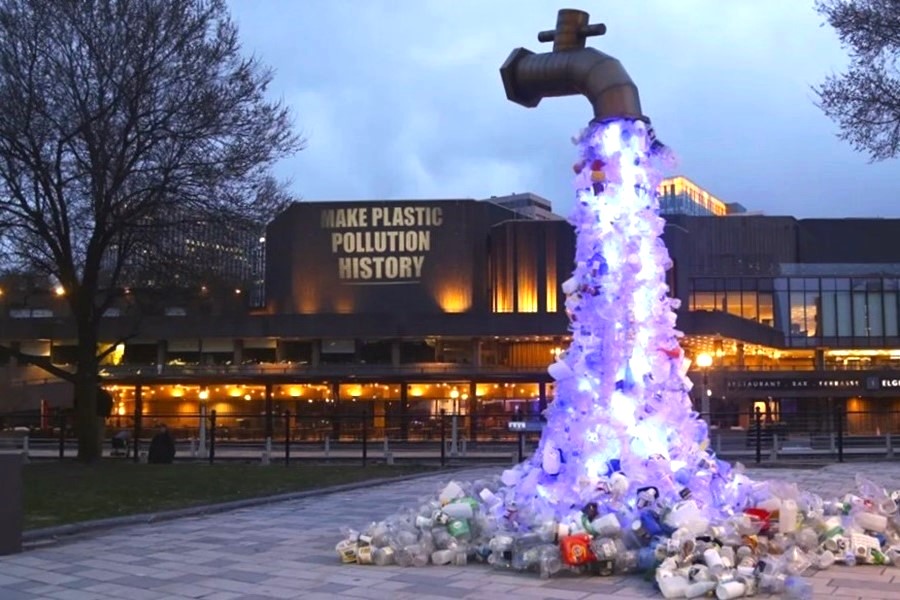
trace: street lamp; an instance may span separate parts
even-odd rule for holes
[[[710,409],[710,400],[711,390],[708,389],[708,371],[713,363],[713,357],[707,353],[701,353],[696,358],[696,364],[701,370],[702,374],[701,397],[701,417],[707,421],[707,425],[711,422]]]

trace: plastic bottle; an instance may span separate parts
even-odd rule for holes
[[[718,600],[730,600],[741,597],[745,594],[746,587],[741,581],[734,580],[723,582],[718,584],[715,589],[715,593]]]
[[[372,555],[374,564],[380,566],[386,566],[394,563],[394,550],[389,546],[385,546],[387,547],[377,548],[374,550]]]
[[[788,577],[785,583],[784,597],[790,600],[813,600],[813,590],[812,585],[801,577]]]
[[[539,561],[538,565],[539,569],[540,577],[545,579],[551,577],[557,573],[562,569],[562,563],[559,548],[555,545],[544,545],[539,548]]]
[[[431,555],[431,562],[435,565],[444,565],[448,564],[454,559],[455,551],[447,549],[442,550],[438,550],[434,551]]]
[[[854,514],[854,521],[859,527],[865,530],[881,533],[887,529],[888,518],[885,515],[861,511],[859,511]]]
[[[683,598],[689,585],[687,578],[683,576],[674,574],[659,570],[657,573],[656,581],[664,598],[670,599],[673,598]]]
[[[787,499],[782,502],[779,515],[779,531],[782,533],[789,534],[794,532],[797,528],[798,507],[796,502],[791,499]]]

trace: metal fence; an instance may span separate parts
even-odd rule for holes
[[[355,415],[310,415],[287,412],[267,414],[204,413],[157,414],[136,420],[131,416],[114,416],[106,420],[105,443],[107,454],[137,461],[146,458],[146,450],[159,425],[165,423],[176,441],[178,460],[254,459],[263,461],[313,459],[382,460],[440,460],[442,465],[451,460],[520,460],[533,451],[539,441],[542,420],[540,416],[511,413],[476,415],[454,414],[387,416],[366,409]],[[720,458],[756,462],[791,459],[842,461],[848,458],[895,458],[894,446],[900,442],[900,411],[846,411],[841,402],[832,409],[801,415],[780,415],[777,419],[760,412],[708,414],[710,447]],[[34,458],[71,457],[75,454],[74,414],[66,409],[42,416],[36,412],[0,414],[0,447],[22,449]]]

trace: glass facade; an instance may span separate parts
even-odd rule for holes
[[[676,176],[662,181],[658,189],[660,213],[664,215],[669,214],[674,214],[698,216],[724,216],[729,212],[726,204],[699,186],[682,176]]]
[[[837,346],[842,347],[897,345],[900,341],[900,320],[898,316],[898,291],[900,287],[900,277],[879,275],[863,277],[840,277],[696,278],[691,280],[689,305],[691,311],[717,311],[724,312],[777,329],[784,334],[788,346],[795,347]]]

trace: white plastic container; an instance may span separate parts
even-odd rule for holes
[[[685,597],[689,599],[694,598],[703,597],[716,588],[717,583],[713,581],[699,581],[689,585],[685,591]]]
[[[685,593],[689,586],[687,578],[677,575],[665,575],[657,577],[657,582],[663,596],[668,599],[685,597]]]
[[[790,499],[787,499],[782,502],[779,515],[779,531],[782,533],[793,533],[797,528],[798,507],[795,501]]]
[[[742,597],[746,591],[746,587],[741,581],[729,581],[718,585],[715,590],[716,596],[719,600],[733,600],[731,599]]]
[[[455,482],[452,481],[447,484],[440,494],[439,499],[442,504],[445,504],[464,495],[464,492],[460,486]]]
[[[442,512],[452,519],[457,520],[468,519],[472,518],[473,514],[472,505],[467,502],[452,502],[442,507]]]
[[[855,516],[855,521],[862,529],[879,533],[883,533],[887,527],[887,517],[883,515],[879,514],[864,512],[857,512]]]

